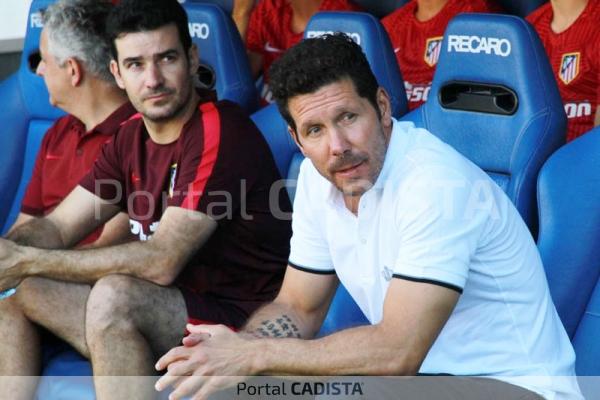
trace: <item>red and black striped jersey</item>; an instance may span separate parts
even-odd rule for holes
[[[593,128],[595,115],[597,108],[600,103],[600,0],[589,0],[585,9],[573,24],[561,33],[552,32],[551,25],[553,17],[553,11],[550,1],[542,6],[527,17],[528,21],[534,26],[540,37],[547,53],[556,79],[568,119],[567,141],[573,140]]]

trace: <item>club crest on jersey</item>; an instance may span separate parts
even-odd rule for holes
[[[168,194],[169,198],[172,198],[174,193],[174,189],[176,180],[177,168],[177,163],[175,163],[170,166],[169,181]]]
[[[559,73],[559,77],[562,82],[567,85],[571,82],[578,76],[579,72],[580,55],[579,51],[574,53],[567,53],[562,56],[561,64]]]
[[[437,64],[441,50],[442,46],[443,35],[438,37],[435,37],[427,39],[425,49],[424,60],[431,68]]]

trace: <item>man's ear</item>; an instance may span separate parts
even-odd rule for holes
[[[81,63],[77,59],[73,58],[68,58],[65,63],[65,69],[66,67],[70,78],[70,82],[73,87],[80,85],[84,78],[85,71]]]
[[[287,129],[287,130],[289,134],[300,150],[304,156],[306,156],[302,145],[299,140],[299,138],[296,131],[291,127],[288,124]]]
[[[110,70],[115,79],[116,83],[117,83],[118,87],[124,90],[125,86],[120,73],[120,69],[118,64],[116,60],[112,59],[110,62]]]
[[[392,124],[392,118],[391,103],[389,95],[383,87],[378,87],[376,95],[376,99],[379,110],[381,117],[381,122],[384,127],[391,128]]]
[[[199,52],[198,47],[193,42],[188,51],[188,56],[190,71],[190,75],[194,77],[196,76],[200,64],[199,57]]]

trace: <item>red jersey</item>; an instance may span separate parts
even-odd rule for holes
[[[246,42],[248,50],[263,55],[263,77],[264,85],[261,95],[264,104],[272,102],[272,97],[268,87],[268,71],[272,63],[283,54],[283,52],[297,43],[302,39],[304,32],[294,33],[291,29],[293,12],[288,0],[261,0],[253,10],[249,21]],[[362,9],[350,0],[322,0],[318,11],[359,11]]]
[[[415,109],[427,100],[435,69],[441,50],[443,34],[450,20],[459,13],[468,12],[485,12],[498,11],[498,8],[491,5],[485,0],[448,0],[442,10],[432,18],[426,21],[418,21],[415,16],[418,5],[417,0],[413,0],[382,19],[382,23],[388,33],[404,80],[409,110]]]
[[[73,115],[67,115],[57,120],[44,136],[21,207],[21,212],[34,216],[43,216],[49,214],[77,185],[83,176],[88,173],[97,157],[103,144],[110,141],[122,123],[132,116],[136,111],[130,103],[126,103],[113,112],[107,119],[89,131],[85,132],[85,125]],[[94,242],[99,236],[102,231],[100,227],[78,244],[85,244]]]
[[[553,69],[568,119],[567,141],[573,140],[593,128],[595,115],[597,108],[600,103],[600,0],[589,0],[587,6],[575,22],[566,30],[557,34],[552,31],[551,26],[553,11],[550,3],[544,4],[526,18],[535,28],[541,39]]]
[[[149,136],[141,117],[137,116],[124,124],[112,143],[104,147],[91,172],[79,183],[82,187],[106,200],[115,201],[121,187],[123,196],[118,200],[121,207],[128,211],[132,235],[139,240],[147,240],[157,229],[164,210],[170,206],[181,207],[205,213],[217,221],[218,227],[206,243],[190,259],[174,284],[181,288],[188,305],[187,294],[208,294],[215,298],[247,306],[246,312],[250,313],[263,302],[272,300],[280,288],[289,253],[289,242],[291,235],[291,222],[273,214],[277,212],[291,213],[291,205],[285,189],[275,191],[277,181],[281,179],[267,143],[256,127],[239,106],[230,101],[200,103],[198,109],[184,126],[178,139],[170,144],[157,144]],[[191,318],[206,320],[206,315],[190,315]]]

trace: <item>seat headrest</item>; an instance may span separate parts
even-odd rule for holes
[[[310,38],[333,32],[344,32],[357,42],[362,48],[380,85],[386,89],[390,96],[392,105],[392,114],[395,118],[405,114],[407,109],[407,100],[401,75],[394,52],[385,29],[375,17],[367,13],[347,12],[321,12],[314,15],[310,20],[306,28],[304,38]]]
[[[54,0],[34,0],[31,4],[27,20],[27,26],[20,66],[17,74],[26,106],[32,118],[54,119],[64,114],[62,111],[50,105],[48,101],[48,92],[42,77],[35,75],[35,69],[39,61],[39,49],[40,37],[43,26],[41,11],[56,1]]]
[[[216,76],[215,88],[219,99],[228,99],[239,104],[250,113],[258,108],[258,96],[247,58],[246,51],[238,32],[231,18],[223,9],[216,5],[190,2],[183,4],[188,16],[190,34],[194,43],[198,46],[200,61],[211,67]]]
[[[231,14],[232,10],[233,10],[234,0],[179,0],[180,3],[208,3],[217,5],[223,9],[225,11],[230,14]]]
[[[529,126],[544,113],[557,113],[558,120],[565,119],[562,104],[556,83],[544,49],[537,35],[531,26],[522,19],[514,16],[491,14],[460,14],[449,23],[443,40],[441,52],[428,101],[423,106],[423,117],[426,121],[426,127],[461,151],[460,146],[477,147],[477,152],[468,151],[470,159],[485,170],[506,173],[514,166],[513,153],[521,146],[539,146],[538,132],[527,135]],[[479,143],[473,143],[473,130],[479,130],[486,133],[478,135]],[[563,139],[556,137],[545,139],[557,141],[557,147]],[[453,135],[452,140],[446,140],[445,133]],[[485,144],[493,140],[494,146]]]

